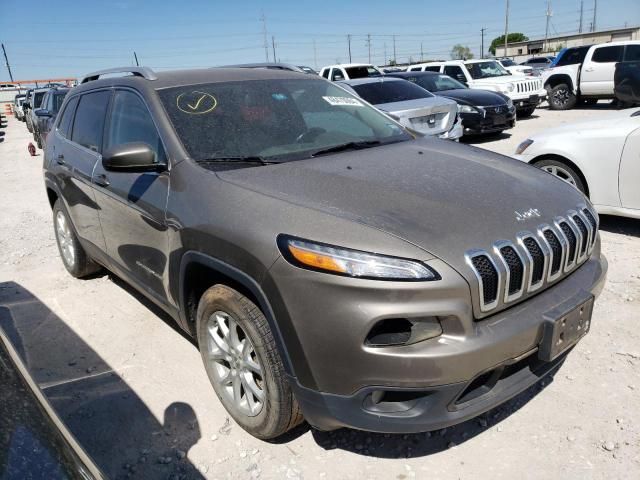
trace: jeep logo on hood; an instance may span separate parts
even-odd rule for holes
[[[539,210],[534,208],[530,208],[530,209],[523,212],[515,211],[514,211],[517,221],[522,222],[535,217],[541,217],[541,214]]]

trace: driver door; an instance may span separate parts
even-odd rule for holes
[[[640,183],[640,127],[629,135],[625,143],[622,155],[619,174],[619,183],[621,204],[623,208],[636,209],[640,209],[640,188],[637,187]]]

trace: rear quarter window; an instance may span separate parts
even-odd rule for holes
[[[624,47],[622,46],[609,46],[605,47],[600,47],[595,50],[592,57],[592,62],[603,63],[608,63],[621,61]]]

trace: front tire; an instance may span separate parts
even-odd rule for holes
[[[574,108],[577,102],[577,98],[571,89],[567,84],[561,83],[550,89],[548,89],[548,102],[550,110],[568,110]]]
[[[99,271],[101,267],[91,260],[83,248],[78,239],[70,219],[60,199],[55,202],[53,209],[53,214],[54,230],[60,256],[67,271],[73,276],[77,278],[85,277]]]
[[[587,189],[585,183],[580,175],[575,168],[561,161],[553,159],[545,159],[533,163],[533,165],[551,174],[572,185],[585,195],[587,195]]]
[[[201,297],[197,312],[197,335],[200,350],[207,374],[219,399],[227,411],[242,428],[257,438],[266,439],[276,438],[302,422],[303,417],[285,374],[284,368],[268,323],[260,309],[249,299],[237,291],[224,285],[217,285],[208,289]]]

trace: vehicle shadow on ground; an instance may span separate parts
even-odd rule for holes
[[[455,426],[431,432],[412,434],[386,434],[365,432],[349,429],[342,429],[331,432],[312,431],[313,438],[319,446],[327,450],[339,449],[366,456],[395,459],[421,457],[436,454],[461,444],[492,429],[499,431],[503,428],[498,424],[521,408],[549,385],[564,361],[552,373],[510,400],[484,414]]]
[[[496,142],[496,141],[509,139],[511,137],[511,133],[505,132],[500,132],[502,133],[494,134],[476,135],[464,136],[460,139],[460,143],[471,145],[483,144],[485,143]]]
[[[607,215],[600,215],[600,229],[609,232],[631,236],[640,237],[640,220],[630,218]]]
[[[163,423],[159,422],[143,401],[118,373],[41,301],[16,282],[0,282],[0,326],[4,329],[28,370],[64,423],[106,476],[113,479],[138,478],[142,479],[179,478],[200,479],[204,478],[186,456],[189,450],[201,437],[199,425],[194,411],[188,403],[174,402],[165,409]]]

